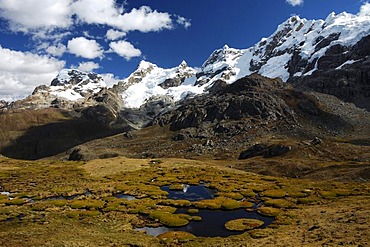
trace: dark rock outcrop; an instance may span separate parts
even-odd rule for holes
[[[279,95],[283,89],[289,86],[276,79],[269,79],[255,74],[241,79],[230,85],[216,86],[220,89],[211,90],[212,93],[205,95],[197,96],[182,103],[179,107],[174,110],[166,112],[159,117],[155,119],[153,123],[157,123],[161,125],[170,124],[170,128],[174,131],[192,127],[199,127],[205,123],[218,123],[223,120],[240,120],[247,117],[254,118],[258,120],[273,121],[277,121],[282,120],[288,122],[294,119],[284,101]]]
[[[365,37],[352,47],[345,47],[338,45],[332,46],[318,61],[318,70],[314,72],[310,75],[298,77],[293,77],[287,82],[291,82],[296,87],[300,89],[310,89],[319,92],[333,95],[345,101],[353,103],[359,107],[370,110],[370,35]]]
[[[262,156],[265,158],[271,158],[279,156],[285,154],[291,150],[291,147],[279,144],[275,144],[268,146],[264,144],[255,144],[246,150],[240,153],[239,158],[240,160],[245,159],[247,159],[258,156]]]

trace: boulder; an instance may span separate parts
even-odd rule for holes
[[[256,156],[260,156],[264,155],[264,151],[265,153],[267,149],[267,146],[263,144],[255,144],[246,150],[240,153],[239,158],[240,159],[246,159],[251,158]]]
[[[292,147],[279,144],[275,144],[268,146],[264,144],[255,144],[246,150],[240,153],[239,158],[240,160],[245,159],[247,159],[258,156],[262,156],[265,158],[270,158],[283,155],[291,150],[291,148]]]

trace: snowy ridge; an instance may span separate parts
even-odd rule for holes
[[[124,91],[122,93],[122,97],[125,103],[125,106],[131,108],[138,108],[148,100],[153,97],[160,96],[168,96],[172,97],[174,101],[177,101],[184,98],[190,94],[197,94],[201,93],[205,90],[200,87],[194,86],[196,79],[196,70],[187,66],[186,62],[184,61],[178,66],[174,68],[166,69],[161,68],[156,65],[143,60],[139,65],[137,70],[124,80],[124,83],[133,84]],[[170,79],[177,79],[181,81],[179,85],[167,88],[163,88],[161,84]]]
[[[203,64],[199,72],[186,66],[169,69],[162,69],[153,64],[146,62],[141,62],[138,69],[125,82],[131,85],[122,95],[127,107],[137,108],[152,97],[168,95],[177,101],[191,94],[198,94],[202,93],[220,79],[228,83],[232,83],[236,80],[253,73],[258,73],[264,76],[272,78],[278,77],[285,81],[294,76],[311,75],[317,68],[318,59],[323,56],[330,47],[337,45],[348,47],[354,45],[361,39],[370,34],[370,13],[365,13],[361,10],[358,14],[341,13],[337,15],[333,12],[324,20],[312,20],[302,19],[298,16],[293,16],[278,26],[277,30],[268,38],[264,38],[254,46],[246,49],[237,49],[231,48],[226,45],[221,49],[215,50]],[[167,79],[176,77],[180,69],[189,69],[189,75],[181,85],[163,89],[159,85]],[[289,67],[294,55],[304,61],[302,66],[294,69]],[[352,62],[348,61],[344,65]]]
[[[101,76],[95,73],[89,72],[90,73],[80,71],[75,69],[63,69],[51,83],[51,85],[37,90],[39,92],[46,92],[58,98],[66,99],[71,101],[75,101],[84,98],[87,94],[98,93],[101,89],[106,87],[106,84]]]
[[[192,95],[205,93],[216,81],[221,80],[227,83],[232,83],[237,80],[253,73],[258,73],[264,76],[272,78],[280,77],[284,82],[294,77],[307,76],[312,74],[319,69],[320,59],[334,46],[350,47],[355,45],[363,38],[370,35],[370,12],[365,4],[357,14],[342,13],[338,14],[332,13],[324,20],[309,20],[295,16],[291,17],[277,27],[276,31],[270,36],[262,39],[255,45],[246,49],[235,49],[226,45],[222,48],[214,51],[199,69],[189,67],[185,61],[173,68],[161,68],[154,64],[146,61],[141,61],[137,69],[127,78],[115,85],[111,92],[119,94],[124,102],[124,107],[131,108],[138,108],[152,99],[164,98],[178,101]],[[88,73],[72,69],[65,69],[52,81],[51,86],[40,86],[34,91],[48,93],[58,98],[63,98],[71,101],[82,100],[87,96],[97,92],[107,86],[101,76],[94,73]],[[346,58],[335,68],[339,70],[362,60],[357,57],[353,59]]]

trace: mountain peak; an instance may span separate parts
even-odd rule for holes
[[[188,65],[186,61],[184,59],[179,66],[180,68],[184,68],[189,66]]]
[[[141,61],[140,62],[138,68],[138,70],[147,70],[154,67],[156,67],[158,66],[150,62],[143,60]]]

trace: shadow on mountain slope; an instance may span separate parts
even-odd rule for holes
[[[67,116],[60,112],[42,110],[35,114],[35,112],[30,113],[26,111],[5,114],[13,114],[9,116],[0,116],[2,124],[2,143],[0,146],[0,153],[5,156],[18,159],[34,160],[55,155],[85,142],[109,136],[117,133],[119,130],[112,130],[100,124],[88,120],[73,118]],[[21,124],[16,123],[16,119],[22,120]],[[38,122],[41,118],[43,122]]]

